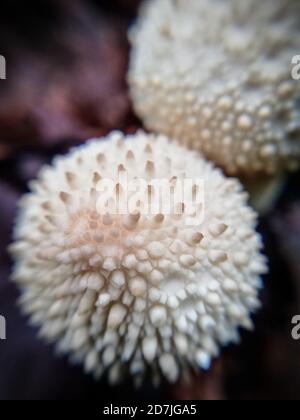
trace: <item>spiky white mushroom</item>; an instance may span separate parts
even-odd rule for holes
[[[133,47],[129,77],[130,86],[135,109],[149,129],[171,136],[193,149],[202,151],[207,157],[226,170],[229,175],[255,176],[259,174],[275,175],[283,170],[299,168],[300,159],[300,82],[292,79],[292,59],[300,50],[300,4],[298,0],[188,0],[151,0],[143,7],[140,19],[130,34]]]
[[[115,131],[107,139],[93,140],[73,151],[68,156],[55,158],[52,166],[43,167],[36,181],[30,183],[31,191],[21,201],[11,249],[15,259],[13,279],[22,287],[21,304],[33,323],[40,327],[40,335],[50,341],[58,342],[58,349],[71,355],[97,376],[108,370],[110,382],[118,381],[124,372],[129,371],[138,381],[149,367],[156,380],[162,375],[174,382],[181,371],[192,365],[208,369],[212,357],[218,354],[220,345],[238,340],[238,327],[252,328],[251,315],[259,306],[258,291],[261,286],[261,275],[266,269],[265,258],[261,255],[262,240],[255,230],[256,215],[246,204],[247,197],[238,181],[229,179],[198,155],[161,136],[148,135],[142,132],[125,139],[121,133]],[[144,211],[146,202],[156,205],[159,195],[153,193],[150,182],[154,179],[166,180],[174,197],[174,186],[181,180],[202,180],[203,194],[194,210],[174,201],[168,213]],[[131,199],[137,206],[129,213],[104,213],[98,203],[107,191],[99,187],[104,178],[113,180],[113,188],[104,202],[128,203]],[[133,190],[127,197],[120,181],[120,172],[127,175],[128,181],[146,180],[146,188],[139,191],[139,199],[133,199]],[[199,184],[192,184],[192,191],[199,190]]]

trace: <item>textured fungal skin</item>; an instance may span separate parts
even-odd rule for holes
[[[19,213],[14,232],[14,242],[10,248],[15,260],[13,279],[22,287],[21,305],[33,324],[39,327],[41,336],[51,342],[56,342],[59,351],[71,355],[73,360],[83,363],[86,371],[95,373],[96,378],[107,370],[109,379],[114,384],[128,371],[139,382],[147,370],[151,371],[156,382],[163,375],[170,381],[176,381],[181,371],[188,372],[188,366],[209,369],[211,358],[218,355],[220,346],[239,340],[238,327],[252,328],[251,315],[259,306],[258,292],[262,284],[261,276],[266,270],[266,261],[261,253],[262,243],[260,235],[255,232],[256,214],[247,204],[247,197],[238,181],[229,179],[193,151],[188,150],[162,136],[148,135],[142,132],[126,138],[119,132],[113,132],[108,139],[92,140],[64,157],[57,157],[51,166],[44,167],[36,180],[30,184],[31,191],[21,199]],[[127,173],[129,181],[139,176],[148,182],[152,179],[166,179],[172,184],[180,179],[202,178],[204,191],[203,202],[199,203],[205,210],[200,220],[198,213],[189,212],[189,218],[195,222],[188,225],[185,208],[178,214],[161,214],[143,213],[140,207],[130,214],[100,214],[97,202],[102,193],[97,186],[98,179],[108,177],[114,180],[118,192],[120,170]],[[154,199],[148,189],[137,205]]]
[[[300,166],[300,82],[292,79],[292,58],[300,52],[300,2],[296,0],[188,0],[150,0],[142,9],[140,18],[130,35],[133,48],[129,78],[135,110],[149,129],[163,133],[177,139],[192,149],[200,150],[210,159],[225,169],[228,174],[250,176],[265,174],[273,175],[285,169],[294,170]]]

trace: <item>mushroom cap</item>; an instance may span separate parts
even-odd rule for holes
[[[300,4],[298,0],[227,0],[151,0],[142,9],[140,18],[132,30],[130,36],[133,48],[128,79],[136,112],[143,120],[146,127],[154,131],[163,133],[182,142],[190,148],[201,151],[218,165],[224,168],[227,174],[252,177],[264,174],[273,175],[286,169],[293,170],[300,166],[300,83],[292,78],[292,59],[300,50]]]
[[[212,357],[218,354],[219,346],[239,340],[238,327],[252,328],[251,315],[259,306],[258,292],[262,284],[260,275],[266,271],[266,262],[261,253],[262,243],[260,235],[255,232],[256,214],[247,204],[247,196],[237,180],[227,178],[197,153],[168,140],[165,136],[148,135],[142,132],[126,137],[121,132],[114,132],[105,139],[92,140],[63,157],[57,157],[51,166],[44,167],[36,180],[30,184],[31,191],[21,199],[19,212],[14,232],[14,243],[9,248],[15,260],[13,278],[22,288],[21,305],[46,340],[57,343],[58,350],[83,363],[86,371],[95,373],[96,378],[107,370],[111,383],[119,381],[123,373],[129,371],[139,384],[146,370],[151,369],[155,382],[163,375],[170,381],[175,381],[182,370],[188,372],[188,366],[208,368]],[[171,191],[172,203],[169,208],[160,206],[161,196],[150,187],[155,180],[164,180]],[[190,182],[194,206],[177,202],[177,186],[183,181]],[[145,188],[140,188],[137,196],[131,187],[126,195],[125,174],[129,182],[145,181]],[[106,204],[117,201],[122,210],[106,212],[101,203]],[[110,180],[113,187],[109,190],[103,188],[103,180]],[[130,202],[135,206],[128,211],[121,206]]]

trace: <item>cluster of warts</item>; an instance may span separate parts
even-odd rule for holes
[[[247,197],[236,180],[228,179],[194,152],[188,151],[163,136],[146,135],[142,132],[125,139],[121,133],[115,131],[106,140],[94,140],[71,152],[68,156],[57,158],[51,166],[43,168],[37,180],[31,183],[31,192],[22,199],[11,251],[16,261],[13,278],[23,289],[21,304],[34,325],[40,326],[40,335],[52,342],[57,342],[59,351],[70,354],[74,360],[83,363],[86,370],[94,373],[97,377],[107,372],[111,383],[119,381],[128,370],[139,384],[147,370],[151,370],[155,383],[163,375],[170,381],[176,381],[181,371],[187,373],[189,367],[208,369],[212,357],[219,355],[219,346],[239,340],[238,327],[252,328],[251,315],[259,306],[258,291],[261,286],[261,276],[266,270],[265,258],[260,253],[262,247],[261,238],[255,231],[256,215],[246,204]],[[187,214],[184,204],[175,202],[172,214],[148,214],[143,211],[144,202],[154,200],[150,187],[137,202],[136,209],[128,214],[99,214],[97,203],[102,193],[97,188],[102,177],[113,179],[116,185],[110,200],[122,200],[122,187],[119,182],[120,172],[124,172],[130,180],[138,177],[148,180],[167,178],[172,186],[177,179],[202,178],[204,188],[203,221],[197,212]],[[186,225],[187,216],[196,222],[192,225]]]

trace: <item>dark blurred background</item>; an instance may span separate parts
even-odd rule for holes
[[[16,303],[18,295],[15,285],[9,281],[11,265],[6,249],[9,242],[18,198],[26,191],[28,181],[34,177],[41,166],[50,161],[55,154],[67,152],[69,148],[93,136],[101,136],[116,128],[133,133],[142,125],[133,113],[126,84],[129,46],[127,40],[127,29],[136,16],[139,0],[71,0],[29,0],[22,2],[15,0],[2,0],[0,19],[0,54],[7,59],[7,80],[0,80],[0,314],[7,318],[7,339],[0,342],[0,399],[63,399],[126,400],[193,399],[300,399],[300,343],[291,339],[292,317],[300,312],[300,173],[291,176],[274,210],[261,219],[260,224],[270,262],[270,273],[265,279],[265,288],[262,294],[263,308],[255,318],[256,329],[254,333],[243,333],[241,346],[226,348],[208,373],[200,374],[189,384],[181,383],[173,387],[164,383],[156,389],[146,382],[140,390],[135,389],[130,380],[117,388],[108,387],[105,377],[99,383],[83,373],[81,367],[72,366],[63,358],[57,358],[52,347],[46,345],[37,338],[36,332],[21,315]]]

